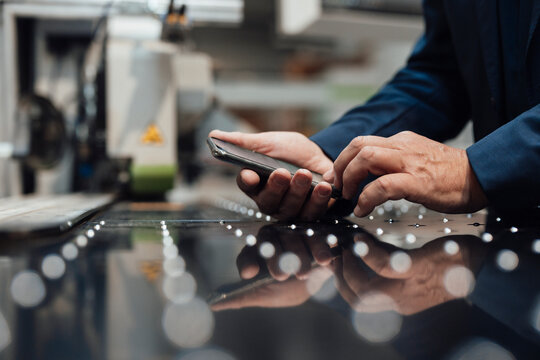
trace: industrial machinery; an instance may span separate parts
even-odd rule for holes
[[[66,193],[82,191],[123,193],[138,196],[159,196],[173,187],[178,167],[177,145],[179,131],[191,128],[212,103],[212,61],[204,54],[195,52],[189,41],[189,28],[198,21],[215,21],[215,13],[222,15],[217,21],[236,22],[241,18],[241,6],[230,6],[242,2],[229,0],[228,7],[214,9],[205,4],[145,1],[61,1],[33,0],[1,4],[2,22],[0,29],[2,51],[1,70],[3,87],[0,148],[0,173],[3,179],[0,189],[0,196],[21,193]],[[18,164],[1,159],[21,160]]]

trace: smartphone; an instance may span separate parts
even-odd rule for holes
[[[261,176],[266,178],[274,171],[279,168],[283,168],[289,171],[292,177],[300,168],[294,165],[268,156],[254,151],[243,148],[231,143],[212,137],[207,137],[207,143],[213,156],[218,159],[224,161],[250,169],[256,172]],[[313,189],[318,183],[323,181],[322,175],[318,173],[312,172],[312,183],[311,188]],[[332,198],[341,198],[341,191],[332,185]]]

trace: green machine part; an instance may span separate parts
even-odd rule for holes
[[[131,189],[134,194],[141,195],[156,195],[163,194],[174,187],[174,182],[177,171],[178,170],[176,165],[132,165],[130,169],[131,177]]]

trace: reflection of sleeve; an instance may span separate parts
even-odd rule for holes
[[[474,171],[491,204],[495,208],[499,207],[507,209],[512,208],[534,207],[540,205],[540,105],[537,105],[481,140],[467,149],[469,160]]]
[[[540,333],[534,329],[533,325],[535,308],[540,305],[540,289],[537,276],[540,271],[539,255],[519,253],[519,265],[513,272],[505,272],[499,269],[495,263],[496,252],[493,253],[480,271],[476,279],[476,284],[473,292],[469,298],[472,303],[496,319],[528,339],[540,344]]]
[[[368,135],[390,136],[404,130],[409,130],[440,141],[456,136],[470,117],[470,109],[464,85],[455,56],[444,9],[444,2],[436,0],[426,0],[424,4],[424,14],[426,25],[426,32],[417,43],[407,64],[382,90],[364,105],[353,109],[328,128],[316,134],[311,138],[334,160],[355,136]]]

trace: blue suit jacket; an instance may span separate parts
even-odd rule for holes
[[[530,28],[526,34],[527,54],[526,60],[528,107],[515,119],[506,119],[502,104],[507,101],[501,87],[502,76],[497,2],[493,0],[425,0],[423,5],[426,30],[416,45],[405,67],[365,105],[352,109],[339,120],[312,138],[332,159],[336,158],[344,147],[356,136],[367,135],[390,136],[404,130],[409,130],[439,141],[444,141],[457,135],[469,119],[473,119],[476,143],[467,149],[469,161],[492,206],[505,209],[537,207],[540,203],[540,30],[538,24],[540,16],[540,0],[533,0]]]

